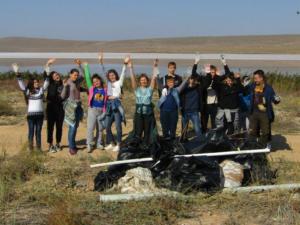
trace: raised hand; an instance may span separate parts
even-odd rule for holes
[[[103,63],[104,55],[102,51],[100,51],[98,55],[98,59],[100,64],[103,65]]]
[[[83,62],[79,59],[75,59],[74,62],[76,64],[80,67],[82,63]]]
[[[124,60],[124,64],[128,64],[131,60],[130,55],[129,55],[125,57]]]
[[[226,60],[224,55],[222,55],[224,54],[220,55],[220,59],[222,63],[224,66],[227,65]]]
[[[12,66],[13,71],[16,73],[20,72],[19,71],[19,67],[17,63],[13,63]]]
[[[46,64],[46,66],[49,66],[53,64],[56,60],[55,58],[52,58],[48,60]]]
[[[197,53],[195,57],[195,61],[194,64],[199,64],[199,63],[201,59],[200,55]]]
[[[133,62],[131,58],[130,57],[128,62],[127,65],[129,68],[133,68]],[[125,61],[124,63],[126,64]]]
[[[238,79],[239,77],[240,79],[240,73],[234,73],[234,78]]]
[[[157,57],[154,61],[153,66],[154,67],[158,67],[159,59]]]
[[[205,64],[204,67],[204,71],[207,75],[208,74],[211,72],[210,69],[210,64]]]
[[[63,85],[66,86],[68,85],[68,80],[70,79],[67,78],[63,80]]]
[[[153,76],[155,77],[159,76],[160,71],[159,70],[158,66],[159,60],[160,59],[156,58],[153,63]]]

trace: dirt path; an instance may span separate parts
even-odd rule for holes
[[[27,139],[27,126],[24,122],[24,124],[9,126],[0,126],[0,151],[6,151],[8,155],[13,155],[20,151],[25,144]],[[273,137],[273,141],[272,145],[274,152],[272,152],[270,156],[275,159],[278,158],[283,158],[290,161],[296,161],[300,162],[300,134],[296,134],[282,135],[275,134]],[[81,150],[83,154],[88,154],[85,150],[86,131],[86,127],[85,123],[81,123],[77,133],[78,146]],[[69,157],[67,145],[67,129],[68,128],[64,127],[62,142],[62,144],[64,147],[63,151],[58,153],[52,154],[52,156],[59,157]],[[47,151],[48,146],[46,142],[46,125],[44,125],[42,135],[43,144],[42,145],[44,151]],[[132,126],[131,121],[129,121],[127,125],[123,130],[124,135],[128,134],[129,130]],[[97,151],[97,150],[92,153],[93,156],[101,155],[102,151]]]

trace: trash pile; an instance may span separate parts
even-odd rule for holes
[[[131,137],[126,140],[120,150],[117,160],[140,159],[138,158],[152,157],[154,162],[141,162],[128,164],[108,166],[107,171],[100,171],[94,180],[94,189],[97,191],[103,191],[113,187],[118,187],[122,193],[145,192],[142,190],[135,190],[135,187],[142,185],[146,192],[155,189],[156,187],[184,193],[203,191],[207,192],[220,190],[225,187],[236,187],[259,181],[262,183],[272,183],[272,179],[276,177],[276,172],[271,170],[265,154],[247,154],[211,157],[204,156],[198,157],[173,157],[177,155],[231,151],[239,151],[265,148],[257,142],[252,142],[243,138],[231,138],[227,137],[222,129],[214,129],[207,134],[205,140],[201,141],[194,139],[186,143],[181,143],[175,140],[166,140],[158,137],[154,144],[148,147],[141,144],[140,140]],[[144,171],[137,167],[147,168]],[[135,167],[139,170],[134,170]],[[155,184],[153,187],[153,180]]]

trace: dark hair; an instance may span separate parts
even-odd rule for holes
[[[176,68],[176,63],[173,61],[172,61],[168,63],[168,67],[173,66]]]
[[[138,80],[140,83],[141,78],[145,78],[149,84],[149,80],[150,80],[148,76],[146,74],[142,73],[139,77]]]
[[[71,74],[75,73],[75,72],[79,74],[79,70],[75,68],[74,68],[72,69],[71,69],[69,74]]]
[[[214,65],[210,65],[210,70],[217,70],[217,67]]]
[[[264,71],[262,70],[256,70],[253,74],[253,75],[257,75],[261,77],[264,81],[266,81],[266,77]]]
[[[96,73],[92,75],[92,82],[94,78],[95,79],[98,79],[100,81],[101,85],[100,85],[102,89],[104,85],[104,82],[102,78],[100,77],[101,76]]]
[[[60,79],[59,83],[62,84],[62,81],[61,76],[58,72],[54,71],[51,71],[49,75],[49,79],[50,83],[53,83],[54,82],[53,77],[53,75],[56,74],[54,73],[59,74],[60,78]]]
[[[166,81],[175,81],[174,77],[170,76],[166,76]]]
[[[109,71],[108,69],[106,76],[109,81],[109,74],[112,73],[116,76],[116,80],[119,80],[119,76],[118,72],[114,69],[110,69]]]
[[[31,76],[30,77],[27,84],[26,89],[29,90],[30,94],[33,94],[35,89],[34,86],[34,81],[38,81],[39,83],[39,78],[35,76],[36,77]]]

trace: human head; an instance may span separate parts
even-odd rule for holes
[[[29,93],[33,93],[36,88],[37,90],[40,86],[39,79],[36,77],[31,77],[28,81],[27,85],[27,89],[31,92]]]
[[[217,67],[213,65],[210,65],[210,74],[214,77],[217,73]]]
[[[167,87],[169,88],[173,88],[175,84],[175,81],[173,77],[167,77],[166,82]]]
[[[60,74],[55,71],[52,71],[50,74],[50,78],[54,81],[58,82],[61,81],[61,77]]]
[[[79,75],[79,71],[76,69],[72,69],[69,74],[69,76],[72,81],[76,81],[77,80]]]
[[[197,83],[197,77],[195,76],[190,76],[189,81],[188,79],[189,85],[190,87],[194,87]]]
[[[103,83],[104,83],[101,77],[97,74],[93,74],[92,78],[93,86],[97,88],[103,88]]]
[[[233,83],[233,78],[232,74],[228,74],[227,76],[226,74],[224,81],[226,85],[231,86]]]
[[[139,78],[139,85],[142,87],[147,87],[149,84],[149,77],[145,74],[141,74]]]
[[[266,82],[266,78],[265,74],[263,70],[258,70],[253,73],[254,77],[253,76],[254,82],[257,86],[258,85],[264,84]]]
[[[107,73],[107,78],[110,82],[114,82],[118,80],[119,80],[119,76],[117,71],[114,69],[110,69]]]
[[[172,61],[173,62],[169,62],[168,65],[168,73],[174,75],[176,70],[176,63]]]

